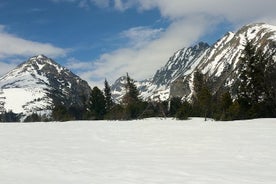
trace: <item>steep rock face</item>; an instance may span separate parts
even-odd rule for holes
[[[90,93],[90,88],[86,81],[83,80],[64,67],[58,64],[54,61],[42,55],[38,55],[29,59],[29,60],[23,63],[16,68],[0,78],[0,89],[1,87],[0,99],[6,111],[11,110],[16,113],[29,114],[35,112],[45,113],[50,112],[54,105],[59,104],[67,106],[75,106],[82,107],[88,100]]]
[[[111,86],[112,96],[112,97],[115,101],[116,102],[118,103],[122,99],[125,92],[124,93],[125,87],[126,78],[127,77],[123,76],[121,77],[115,81],[113,85]]]
[[[164,67],[157,71],[153,78],[152,83],[158,86],[169,86],[173,81],[179,77],[184,73],[185,73],[192,68],[192,67],[199,59],[209,46],[207,43],[200,42],[200,43],[192,47],[184,48],[176,52],[169,60]]]
[[[184,48],[176,52],[173,56],[169,58],[169,60],[165,66],[158,70],[152,78],[141,81],[136,81],[135,83],[140,93],[141,98],[145,100],[159,100],[163,101],[168,99],[170,95],[170,86],[173,81],[180,77],[184,73],[188,71],[198,64],[198,61],[210,46],[206,43],[201,42],[193,47]],[[125,80],[125,77],[120,77],[112,86],[113,97],[119,102],[122,97],[124,92],[123,88]]]

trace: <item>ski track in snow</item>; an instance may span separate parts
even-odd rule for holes
[[[276,119],[262,119],[245,121],[225,122],[204,121],[200,118],[194,118],[188,121],[180,121],[169,119],[154,119],[132,121],[95,121],[32,123],[0,123],[0,184],[132,184],[266,184],[276,184]]]

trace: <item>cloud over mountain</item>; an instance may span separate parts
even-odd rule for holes
[[[15,67],[17,63],[11,62],[12,61],[8,62],[6,61],[11,60],[7,58],[20,57],[29,57],[33,55],[41,54],[42,53],[51,57],[55,57],[64,56],[66,55],[67,51],[66,49],[60,48],[48,43],[42,43],[25,39],[15,35],[11,34],[6,31],[6,27],[4,25],[0,25],[0,59],[3,61],[0,61],[0,76],[4,74],[8,71]]]
[[[265,21],[272,24],[276,19],[275,10],[274,8],[276,4],[274,0],[263,0],[265,1],[249,0],[240,1],[236,0],[230,1],[213,0],[207,1],[201,0],[189,1],[170,0],[172,1],[162,0],[123,0],[109,1],[109,6],[123,12],[131,8],[135,8],[139,11],[148,11],[154,9],[158,9],[161,15],[162,19],[167,19],[169,23],[168,27],[162,28],[162,32],[158,32],[157,37],[148,36],[146,40],[140,39],[142,35],[147,35],[159,29],[146,30],[151,32],[147,32],[143,29],[134,27],[122,32],[130,38],[127,45],[112,51],[102,54],[96,61],[91,70],[85,72],[84,76],[92,84],[96,85],[106,77],[112,80],[128,72],[138,81],[142,76],[147,77],[163,64],[167,60],[171,53],[185,46],[189,46],[200,39],[204,35],[211,32],[223,22],[228,21],[235,29],[241,25],[257,21]],[[143,47],[136,47],[141,44]]]

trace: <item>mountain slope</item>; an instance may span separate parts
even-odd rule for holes
[[[29,60],[23,63],[16,68],[0,78],[0,86],[1,90],[0,95],[0,100],[4,106],[5,111],[11,110],[16,113],[30,114],[34,112],[41,113],[49,113],[55,104],[56,105],[75,106],[82,107],[88,98],[90,91],[88,84],[70,71],[43,55],[39,55],[29,59]]]
[[[258,23],[260,24],[253,24],[247,25],[243,27],[235,33],[228,33],[211,47],[207,51],[204,57],[203,57],[197,62],[199,63],[194,69],[194,70],[184,74],[171,84],[171,89],[173,90],[172,95],[175,93],[176,89],[182,88],[186,88],[186,92],[182,91],[182,96],[188,99],[190,98],[193,90],[193,74],[195,70],[201,71],[205,76],[210,86],[213,93],[221,89],[229,88],[232,95],[235,96],[235,86],[239,75],[238,71],[240,66],[240,58],[244,49],[245,44],[248,42],[252,42],[256,47],[264,50],[265,51],[275,49],[276,43],[276,26],[265,24]]]
[[[192,47],[184,48],[176,52],[169,60],[164,67],[163,67],[157,71],[153,78],[152,83],[156,84],[158,86],[167,86],[177,78],[190,69],[195,63],[195,62],[199,60],[201,56],[209,47],[210,46],[206,43],[200,42],[200,43]]]
[[[210,46],[206,43],[201,42],[196,45],[192,47],[184,48],[176,52],[173,56],[169,58],[169,60],[166,65],[158,70],[152,78],[141,81],[136,82],[137,87],[141,94],[141,97],[145,100],[149,99],[162,100],[167,100],[170,95],[170,84],[184,73],[186,72],[198,64],[198,61]],[[112,85],[113,97],[119,102],[124,93],[124,87],[125,77],[121,77],[115,81],[116,82]]]
[[[239,75],[238,71],[241,54],[247,41],[252,42],[257,48],[261,48],[265,51],[272,49],[276,47],[276,26],[260,23],[257,24],[251,24],[243,27],[235,33],[229,32],[223,37],[211,46],[202,42],[192,47],[182,49],[175,53],[169,60],[166,65],[156,72],[152,79],[149,79],[142,81],[136,83],[143,99],[149,99],[166,100],[172,97],[180,97],[189,100],[193,92],[193,75],[196,70],[201,71],[209,82],[209,84],[213,93],[222,89],[230,88],[233,96],[235,95],[235,84]],[[113,86],[113,92],[114,96],[118,101],[123,94],[122,85],[122,77],[119,81],[118,79]]]

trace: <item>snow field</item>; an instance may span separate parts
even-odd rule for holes
[[[199,184],[276,184],[276,119],[265,119],[229,122],[218,122],[210,121],[206,122],[198,117],[188,121],[180,121],[169,119],[152,119],[132,121],[95,121],[65,122],[33,123],[0,123],[0,184],[106,184],[110,183],[117,184]]]
[[[10,111],[11,110],[15,113],[19,113],[23,112],[27,114],[32,112],[33,111],[37,108],[45,109],[52,104],[52,100],[48,98],[45,92],[45,90],[37,88],[33,88],[31,87],[29,88],[13,88],[3,89],[5,100],[5,106],[6,111]],[[48,111],[44,109],[45,113]],[[39,101],[37,100],[40,99]]]

